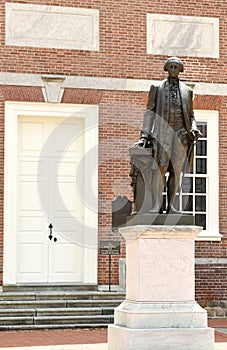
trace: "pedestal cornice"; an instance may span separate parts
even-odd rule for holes
[[[134,226],[130,226],[119,228],[119,231],[126,241],[129,241],[137,239],[190,239],[194,240],[197,236],[202,230],[202,227],[196,226],[170,226],[148,225],[136,225]]]

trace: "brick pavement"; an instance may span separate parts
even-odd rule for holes
[[[108,344],[106,343],[102,343],[104,344],[85,344],[63,345],[43,346],[20,347],[2,348],[0,348],[0,350],[6,350],[4,349],[13,350],[108,350]],[[222,348],[214,349],[217,350],[227,350]],[[223,343],[219,343],[217,344],[221,344]]]
[[[84,344],[107,343],[107,329],[77,329],[61,330],[48,330],[26,331],[18,331],[0,332],[0,347],[21,347],[28,346],[53,345],[76,344]]]
[[[225,329],[226,329],[226,333],[227,333],[227,320],[225,319],[211,319],[208,321],[208,325],[216,329],[215,334],[215,341],[218,342],[226,342],[227,344],[227,334],[226,334],[219,331],[220,328]],[[227,350],[227,345],[226,348]]]
[[[47,330],[25,331],[16,331],[0,332],[0,348],[26,347],[30,347],[41,346],[52,346],[56,345],[85,344],[103,344],[107,343],[107,328],[102,328],[98,329],[87,329]],[[226,333],[227,333],[227,320],[218,319],[220,320],[209,320],[209,326],[218,329],[226,329]],[[226,343],[226,347],[221,347],[227,350],[227,334],[220,332],[216,330],[215,335],[215,341],[218,343]],[[85,347],[81,347],[81,349],[85,349]]]

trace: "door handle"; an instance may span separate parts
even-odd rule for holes
[[[52,233],[52,229],[53,227],[51,223],[50,222],[49,229],[50,229],[50,233],[48,237],[51,241],[53,237]]]
[[[53,225],[50,223],[48,227],[49,227],[49,228],[50,233],[48,237],[51,241],[53,237],[52,232]],[[54,242],[57,242],[57,238],[55,236],[54,238]]]

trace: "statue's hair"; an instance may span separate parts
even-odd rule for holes
[[[173,63],[178,64],[180,72],[183,72],[184,70],[184,66],[181,60],[179,59],[181,58],[175,57],[171,57],[168,59],[167,60],[164,65],[164,71],[168,71],[168,66]]]

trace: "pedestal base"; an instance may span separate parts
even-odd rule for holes
[[[170,328],[203,328],[207,327],[207,312],[196,302],[173,302],[151,303],[137,302],[125,300],[115,310],[115,325],[136,329]]]
[[[109,345],[108,350],[183,350],[214,350],[214,330],[207,327],[207,312],[199,306],[196,302],[177,302],[149,303],[137,302],[126,300],[120,306],[115,309],[115,324],[109,326],[109,330],[108,334],[109,340]]]
[[[109,337],[108,350],[214,350],[214,331],[210,328],[199,329],[187,328],[176,328],[154,329],[133,329],[115,325],[110,325],[108,336]]]
[[[115,316],[114,325],[109,325],[108,338],[108,350],[214,350],[214,329],[207,327],[207,312],[195,302],[194,287],[194,240],[201,228],[193,226],[173,226],[138,225],[121,228],[120,231],[126,240],[127,275],[126,280],[126,300],[115,309]]]

